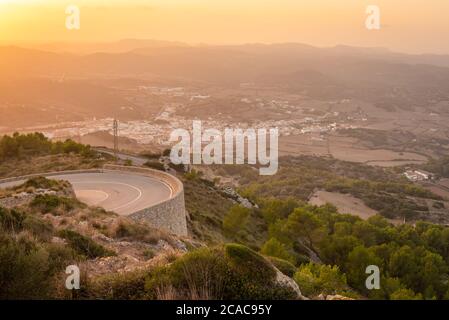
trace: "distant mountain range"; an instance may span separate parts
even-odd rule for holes
[[[182,43],[146,40],[124,40],[119,42],[98,44],[87,44],[75,55],[75,45],[54,44],[40,46],[40,49],[9,46],[0,48],[0,103],[31,103],[39,102],[43,105],[65,106],[76,114],[94,110],[96,115],[101,116],[112,110],[137,118],[141,111],[120,111],[124,105],[130,106],[116,90],[90,81],[98,77],[105,79],[124,78],[142,79],[148,76],[181,81],[201,81],[212,85],[236,87],[240,84],[249,82],[261,87],[265,86],[290,93],[305,93],[312,98],[325,99],[356,98],[383,106],[387,109],[427,106],[430,101],[449,101],[449,55],[412,55],[393,52],[383,48],[363,48],[344,46],[320,48],[302,44],[291,43],[267,45],[255,44],[220,46],[190,46]],[[59,78],[80,79],[61,83],[54,82]]]
[[[93,74],[128,75],[151,74],[214,81],[255,81],[268,74],[283,74],[294,73],[305,69],[318,71],[339,78],[350,78],[360,73],[372,80],[379,77],[383,80],[382,74],[390,73],[394,70],[408,72],[426,73],[428,77],[433,74],[438,77],[446,73],[447,69],[437,69],[437,67],[449,67],[449,55],[413,55],[397,53],[381,48],[362,48],[343,46],[328,48],[321,48],[300,44],[277,44],[269,45],[255,44],[228,46],[189,46],[178,43],[164,42],[157,42],[150,40],[124,40],[116,43],[85,45],[96,52],[82,55],[16,47],[0,47],[0,65],[3,74],[38,75],[47,75],[62,73],[70,75],[86,75]],[[52,45],[46,45],[42,48],[51,49]],[[59,50],[65,46],[58,45]]]

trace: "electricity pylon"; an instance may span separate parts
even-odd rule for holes
[[[118,156],[118,122],[115,118],[113,122],[113,126],[114,144],[114,152],[115,162],[117,162]]]

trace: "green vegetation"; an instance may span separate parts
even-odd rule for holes
[[[295,265],[288,261],[279,258],[273,257],[267,257],[270,262],[284,274],[292,278],[293,278],[294,275],[297,269]]]
[[[5,160],[15,158],[24,158],[41,155],[66,153],[67,154],[71,153],[78,154],[88,157],[93,156],[94,152],[88,146],[77,143],[72,140],[67,140],[64,142],[52,142],[41,133],[24,134],[14,133],[12,137],[6,135],[0,138],[0,160]]]
[[[154,169],[162,171],[165,171],[164,165],[158,161],[154,161],[152,160],[153,161],[148,161],[144,163],[144,166]]]
[[[314,297],[320,294],[332,295],[333,294],[342,294],[346,296],[354,296],[354,294],[346,283],[346,278],[344,274],[342,274],[337,266],[329,266],[329,265],[309,263],[299,267],[297,271],[294,275],[294,279],[306,296]]]
[[[197,249],[175,260],[172,264],[155,268],[146,272],[136,272],[121,276],[107,277],[99,280],[91,285],[90,289],[87,293],[89,298],[99,296],[114,299],[242,299],[291,299],[295,297],[295,292],[290,288],[282,286],[275,281],[276,273],[271,264],[264,258],[250,249],[241,245],[231,244],[223,246]]]
[[[257,210],[251,210],[246,223],[237,233],[224,232],[223,221],[225,216],[229,216],[230,209],[235,206],[235,201],[215,186],[214,183],[203,179],[199,173],[192,171],[194,173],[186,174],[188,178],[183,178],[186,206],[190,216],[189,227],[195,239],[202,241],[210,245],[231,242],[238,242],[256,248],[263,244],[267,231],[266,224],[263,218]]]
[[[58,232],[58,236],[59,236],[67,241],[69,245],[73,250],[79,254],[91,259],[93,258],[109,256],[116,255],[113,251],[109,250],[98,244],[91,239],[76,232],[71,230],[64,229]]]
[[[448,178],[449,176],[449,157],[445,156],[438,159],[431,159],[428,163],[421,166],[420,167],[425,170],[429,171],[435,174],[436,176],[441,177]]]
[[[289,251],[286,247],[285,245],[275,238],[271,238],[266,242],[265,242],[261,249],[261,253],[267,256],[273,257],[285,260],[291,263],[296,263],[296,259],[295,258]]]
[[[26,181],[25,183],[20,186],[15,187],[14,189],[17,190],[21,188],[25,189],[29,188],[53,190],[54,191],[59,191],[70,186],[69,182],[63,181],[59,181],[45,178],[45,177],[40,176],[40,177],[31,178]]]
[[[43,213],[51,213],[55,215],[59,215],[70,211],[78,207],[85,207],[85,205],[72,198],[58,196],[49,194],[43,195],[38,195],[34,198],[30,204],[30,207],[38,210]]]
[[[398,129],[390,130],[389,131],[378,129],[356,128],[349,129],[339,129],[338,134],[358,139],[358,144],[361,144],[370,149],[383,149],[392,150],[398,152],[409,152],[422,155],[429,158],[429,155],[435,155],[438,157],[447,157],[447,150],[443,146],[448,144],[448,139],[443,137],[429,136],[416,134],[411,132]],[[377,106],[382,107],[382,105]]]
[[[149,159],[159,160],[158,159],[163,155],[161,153],[149,151],[145,151],[147,152],[142,152],[140,155]]]
[[[353,216],[341,214],[331,205],[319,207],[305,205],[295,209],[287,218],[277,220],[269,226],[271,238],[261,250],[270,254],[284,255],[287,247],[292,255],[299,254],[309,256],[315,263],[300,266],[295,278],[301,289],[312,293],[327,292],[327,288],[334,288],[332,293],[346,294],[345,286],[355,289],[361,294],[372,298],[391,299],[399,297],[399,293],[411,292],[414,296],[429,299],[447,297],[449,292],[449,228],[419,221],[415,227],[411,225],[394,226],[378,215],[365,221]],[[382,277],[380,290],[368,291],[365,286],[366,275],[365,270],[368,265],[376,265],[380,268]],[[319,265],[337,269],[332,271],[335,279],[339,279],[340,286],[323,282],[319,272],[314,268],[317,262],[324,263]],[[340,273],[345,277],[336,277]],[[307,287],[308,282],[311,286]]]
[[[69,248],[49,242],[54,234],[53,227],[39,217],[21,211],[9,210],[0,207],[0,299],[39,299],[52,297],[55,291],[54,280],[58,273],[67,265],[74,261],[76,254]]]
[[[133,223],[124,220],[120,220],[113,228],[111,235],[113,238],[129,241],[136,241],[145,242],[151,244],[156,244],[161,238],[170,243],[172,243],[171,238],[167,234],[160,230],[151,228],[146,225],[137,223]]]
[[[228,212],[224,217],[223,222],[223,228],[226,234],[230,234],[237,233],[246,226],[251,210],[242,206],[238,205],[233,205]]]
[[[41,133],[25,134],[20,134],[16,133],[11,136],[4,136],[0,137],[0,177],[10,177],[43,172],[92,168],[97,168],[102,166],[105,160],[96,152],[90,148],[90,146],[77,143],[72,140],[67,140],[64,142],[52,142]]]
[[[426,200],[439,201],[441,197],[419,186],[407,181],[405,178],[391,170],[340,161],[333,159],[302,156],[294,158],[290,157],[282,158],[280,168],[277,174],[273,176],[260,176],[250,168],[242,166],[240,182],[242,183],[241,194],[254,202],[264,206],[265,208],[263,213],[267,221],[273,221],[272,207],[280,206],[275,202],[284,199],[290,199],[290,203],[285,203],[285,208],[275,211],[284,216],[297,201],[307,201],[314,191],[319,190],[349,194],[364,201],[367,206],[378,211],[383,217],[411,220],[422,220],[429,216],[429,210]],[[230,170],[234,173],[235,169],[230,167],[222,170]]]

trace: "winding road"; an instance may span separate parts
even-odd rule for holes
[[[109,211],[115,212],[121,215],[129,215],[169,199],[172,195],[172,191],[170,187],[161,181],[150,177],[131,173],[111,172],[106,172],[102,173],[82,173],[59,175],[48,177],[50,179],[65,180],[71,183],[78,199],[88,205],[101,207]],[[0,184],[0,188],[6,188],[22,184],[26,181],[16,181]]]

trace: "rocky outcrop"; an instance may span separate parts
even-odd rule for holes
[[[284,274],[275,267],[273,265],[273,267],[276,271],[276,277],[275,281],[282,286],[285,287],[291,288],[297,295],[297,299],[300,300],[309,300],[307,297],[303,296],[301,292],[299,287],[294,280]]]

